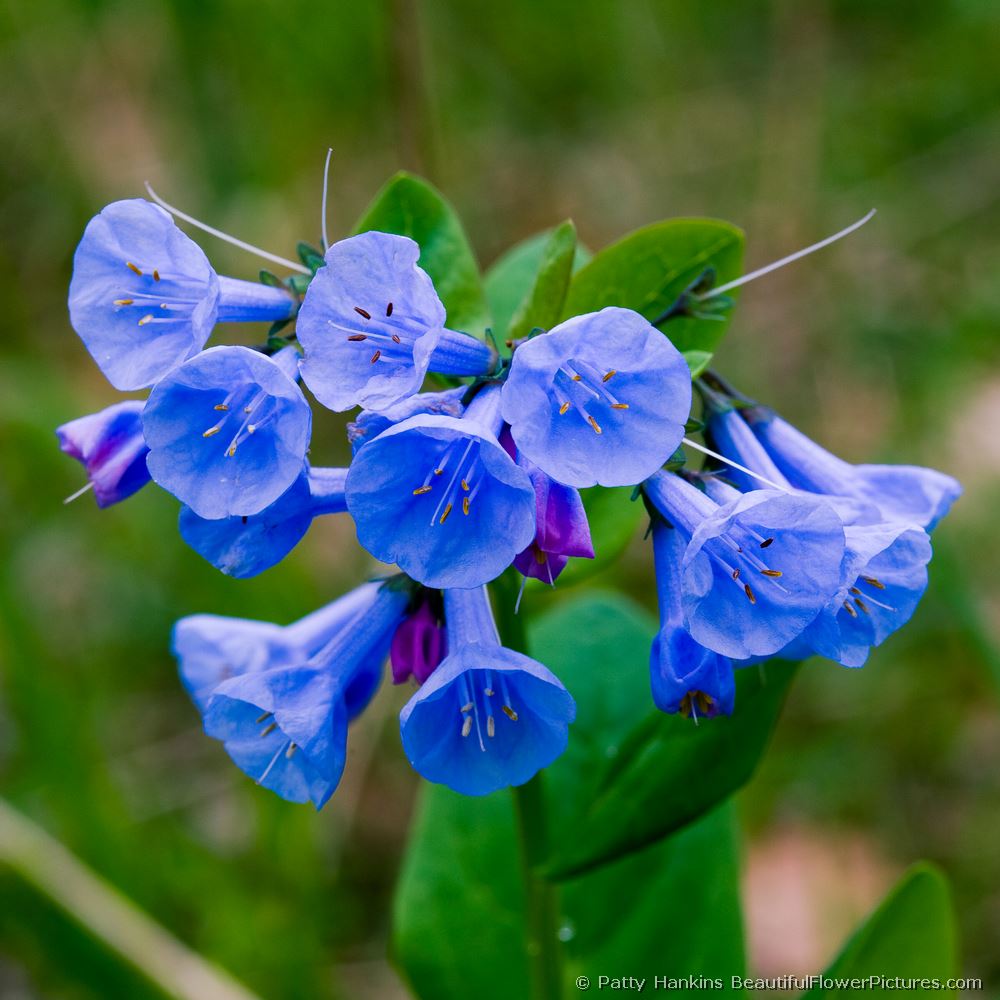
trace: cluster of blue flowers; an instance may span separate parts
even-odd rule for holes
[[[62,449],[83,463],[99,506],[117,503],[152,480],[181,501],[180,532],[190,546],[228,576],[251,577],[278,563],[304,537],[314,516],[347,512],[367,552],[402,572],[362,586],[290,626],[199,614],[178,621],[172,641],[183,681],[212,735],[250,777],[289,800],[323,805],[336,788],[345,763],[348,725],[373,699],[388,657],[394,682],[417,685],[399,718],[403,750],[420,775],[473,796],[525,782],[562,753],[576,709],[570,693],[544,665],[501,644],[485,585],[509,568],[552,585],[572,557],[595,557],[580,489],[636,485],[650,510],[661,623],[649,660],[653,699],[661,710],[700,718],[733,711],[736,667],[775,655],[800,658],[816,653],[851,667],[909,619],[927,584],[928,533],[961,491],[955,480],[926,468],[847,465],[712,375],[699,382],[707,440],[723,463],[691,473],[676,458],[692,408],[692,383],[687,362],[660,331],[632,309],[608,307],[517,341],[507,359],[484,339],[446,328],[446,313],[412,239],[371,231],[331,245],[306,282],[253,283],[220,276],[165,210],[142,199],[111,204],[89,223],[76,253],[68,303],[72,325],[112,386],[127,391],[150,389],[147,399],[122,402],[58,428]],[[308,459],[312,415],[299,381],[331,411],[361,410],[349,426],[350,468],[313,468]],[[294,335],[271,336],[266,347],[205,346],[218,321],[271,321],[277,330],[294,318]],[[445,377],[445,391],[421,392],[429,372]]]

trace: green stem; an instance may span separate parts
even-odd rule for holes
[[[563,994],[562,948],[558,938],[559,904],[556,886],[539,873],[548,855],[548,834],[543,772],[539,772],[528,782],[512,789],[517,831],[520,844],[526,915],[526,949],[529,965],[533,1000],[558,1000]],[[508,648],[527,653],[527,639],[522,619],[514,614],[513,610],[520,582],[519,574],[509,569],[494,585],[495,612],[502,641]]]

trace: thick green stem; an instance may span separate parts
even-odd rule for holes
[[[522,873],[525,892],[526,926],[526,949],[529,965],[533,1000],[558,1000],[563,994],[562,948],[558,936],[559,906],[556,886],[539,873],[548,853],[548,835],[543,773],[539,772],[528,783],[512,789],[516,823],[521,851]],[[510,570],[494,583],[496,618],[502,641],[508,647],[527,654],[527,639],[522,621],[513,611],[520,580],[515,571]]]

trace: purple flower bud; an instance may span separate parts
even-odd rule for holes
[[[405,619],[397,629],[390,646],[390,659],[394,684],[404,683],[411,676],[420,684],[424,683],[446,655],[447,645],[445,631],[429,600],[424,600],[416,611]]]
[[[126,499],[147,483],[150,477],[146,464],[147,447],[143,436],[141,415],[144,403],[138,400],[130,400],[107,407],[96,413],[78,418],[55,429],[61,450],[83,464],[98,506],[103,508]]]

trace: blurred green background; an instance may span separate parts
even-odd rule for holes
[[[1000,9],[993,0],[822,0],[695,4],[678,2],[395,0],[384,2],[8,0],[0,9],[0,453],[0,788],[3,794],[178,936],[268,998],[398,997],[400,988],[385,961],[388,905],[416,785],[399,748],[393,717],[407,692],[386,691],[355,731],[344,785],[320,816],[257,790],[204,735],[177,682],[166,642],[174,618],[198,610],[290,620],[353,585],[369,567],[345,518],[326,519],[282,566],[251,583],[226,580],[184,547],[175,530],[176,502],[152,488],[112,511],[60,501],[82,483],[80,469],[57,451],[53,426],[116,399],[69,328],[64,303],[73,249],[88,218],[110,200],[141,194],[145,178],[173,203],[243,238],[288,256],[298,238],[318,239],[322,157],[332,145],[331,226],[343,235],[385,178],[401,166],[426,174],[459,208],[484,267],[514,242],[569,215],[594,249],[641,224],[673,215],[717,215],[747,229],[749,267],[769,261],[878,208],[877,219],[842,245],[747,288],[717,364],[741,384],[849,459],[931,463],[963,479],[968,492],[936,535],[931,591],[912,623],[854,673],[817,661],[802,672],[763,767],[740,800],[748,837],[744,868],[752,968],[769,975],[818,970],[905,864],[921,856],[939,861],[953,880],[964,941],[965,974],[1000,982],[1000,735],[996,713],[1000,628],[1000,355],[996,233],[1000,224]],[[158,997],[0,863],[0,999]],[[649,553],[638,540],[618,563],[593,579],[654,607]],[[328,465],[345,458],[340,418],[319,413],[313,456]],[[252,278],[258,263],[209,237],[202,242],[220,271]]]

